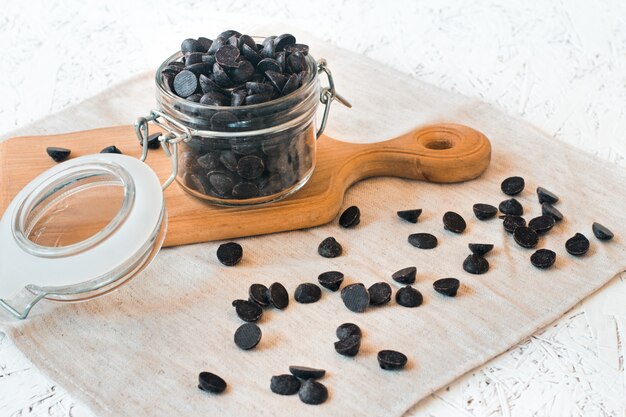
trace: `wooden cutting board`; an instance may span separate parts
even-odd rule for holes
[[[451,124],[439,124],[420,128],[394,139],[371,144],[356,144],[339,141],[323,135],[317,142],[317,164],[311,179],[303,188],[287,199],[262,205],[243,207],[222,207],[209,204],[186,193],[177,183],[173,183],[165,192],[169,224],[164,246],[172,246],[307,228],[324,224],[335,219],[342,205],[344,194],[350,186],[361,179],[377,176],[391,176],[442,183],[466,181],[479,177],[489,165],[491,152],[490,142],[483,134],[466,126]],[[10,202],[20,189],[39,174],[55,164],[47,155],[46,148],[50,146],[66,147],[72,150],[72,157],[96,153],[105,146],[116,145],[124,154],[140,157],[141,151],[133,126],[119,126],[57,135],[13,138],[0,143],[0,212],[4,212]],[[147,162],[163,181],[169,176],[171,165],[163,150],[149,150]]]

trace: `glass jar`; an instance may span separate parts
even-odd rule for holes
[[[138,134],[148,134],[141,122],[153,121],[180,139],[177,158],[175,179],[188,193],[213,203],[225,205],[242,205],[264,203],[284,198],[301,188],[311,176],[315,167],[316,141],[325,126],[330,103],[337,98],[331,76],[324,59],[317,63],[310,54],[306,55],[307,70],[300,87],[290,94],[264,103],[240,106],[216,106],[201,104],[176,96],[169,85],[172,79],[162,76],[162,72],[171,62],[180,60],[183,56],[179,51],[163,62],[156,73],[157,98],[158,109],[145,119],[140,119]],[[320,101],[326,105],[320,129],[316,127],[316,114]],[[330,88],[320,88],[320,81],[318,73],[324,71],[329,78]]]

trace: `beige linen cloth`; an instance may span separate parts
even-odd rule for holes
[[[351,111],[334,104],[326,134],[338,139],[367,142],[390,138],[422,124],[437,122],[464,123],[485,133],[493,143],[492,165],[480,179],[462,184],[442,185],[391,178],[375,178],[355,185],[346,196],[344,206],[359,205],[363,220],[355,229],[344,230],[335,223],[318,228],[237,240],[244,248],[243,262],[234,267],[222,267],[215,255],[219,241],[163,250],[141,276],[112,294],[86,303],[63,305],[42,301],[27,320],[19,323],[0,313],[3,329],[34,364],[101,416],[204,416],[208,415],[267,416],[401,416],[422,398],[552,322],[626,268],[626,172],[549,138],[528,124],[505,115],[483,103],[424,84],[359,55],[317,42],[309,42],[316,58],[327,57],[339,91],[354,103]],[[319,273],[329,270],[344,271],[347,283],[386,281],[399,288],[390,278],[393,271],[413,265],[418,267],[416,286],[424,295],[424,305],[411,310],[393,302],[358,315],[345,309],[338,294],[324,290],[321,301],[307,306],[292,300],[286,311],[267,309],[259,323],[264,336],[255,350],[241,351],[233,344],[233,333],[241,323],[230,304],[235,298],[246,298],[249,284],[282,281],[292,295],[299,282],[316,282]],[[472,214],[472,204],[482,202],[496,204],[508,197],[500,192],[500,182],[511,174],[525,177],[527,185],[520,197],[527,220],[541,213],[534,188],[544,185],[562,198],[557,206],[566,216],[538,245],[557,251],[557,262],[551,270],[538,270],[529,263],[532,250],[520,248],[504,230],[499,219],[480,222]],[[22,134],[45,134],[130,123],[155,105],[152,74],[143,75],[18,132]],[[326,368],[328,374],[322,381],[329,389],[330,399],[321,406],[304,405],[297,396],[283,397],[269,391],[270,376],[288,372],[289,364]],[[338,355],[333,348],[336,326],[345,322],[356,322],[365,332],[360,353],[354,359]],[[495,243],[495,250],[487,256],[492,268],[487,274],[474,276],[461,269],[470,242]],[[197,390],[197,374],[203,370],[218,373],[230,384],[228,390],[218,397]],[[382,349],[397,349],[410,358],[405,370],[394,372],[379,369],[375,354]],[[592,241],[588,255],[576,259],[566,253],[563,243],[579,231]],[[459,236],[443,230],[441,218],[446,210],[458,211],[469,223],[466,232]],[[462,286],[457,298],[448,298],[433,292],[432,281],[449,276],[460,278]],[[333,235],[345,247],[342,257],[325,260],[316,253],[319,241]],[[407,243],[408,234],[425,231],[437,235],[440,245],[432,250],[418,250]],[[614,241],[599,242],[590,230],[594,220],[607,225],[617,234]],[[420,208],[424,209],[417,225],[398,220],[396,210]]]

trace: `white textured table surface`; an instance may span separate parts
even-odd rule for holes
[[[0,132],[7,132],[95,94],[118,81],[143,70],[153,68],[187,36],[210,36],[230,27],[243,31],[272,19],[295,24],[329,42],[367,55],[429,83],[489,102],[507,113],[526,119],[550,135],[625,167],[626,161],[626,3],[617,0],[596,4],[580,0],[561,2],[510,0],[504,5],[494,0],[465,2],[433,0],[414,2],[315,1],[305,6],[295,1],[147,1],[104,3],[59,0],[20,2],[1,1],[0,6],[0,48],[2,52],[0,86]],[[623,369],[626,346],[626,281],[618,279],[545,330],[420,403],[410,414],[414,416],[626,416],[626,374]],[[89,410],[74,402],[65,391],[40,373],[0,333],[0,416],[92,416]]]

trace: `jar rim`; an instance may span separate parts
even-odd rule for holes
[[[207,110],[224,111],[255,110],[281,104],[291,99],[296,95],[305,91],[315,84],[318,77],[316,61],[309,53],[305,57],[308,65],[310,74],[305,84],[294,91],[284,96],[266,102],[255,104],[239,106],[216,106],[193,102],[179,96],[170,91],[166,86],[161,75],[162,70],[169,65],[169,63],[184,56],[181,51],[177,51],[160,64],[155,74],[155,81],[159,94],[164,95],[185,105],[194,108]],[[257,39],[260,37],[252,37]]]

